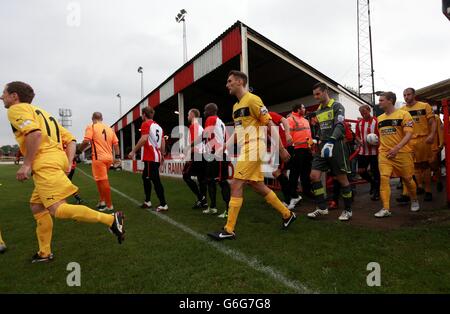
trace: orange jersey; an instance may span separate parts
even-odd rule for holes
[[[84,140],[91,142],[92,152],[92,160],[113,160],[112,152],[112,146],[118,144],[118,140],[116,135],[114,131],[108,126],[100,122],[97,123],[88,125],[86,128],[85,133]]]

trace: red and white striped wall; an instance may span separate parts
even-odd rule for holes
[[[156,107],[171,97],[182,91],[196,81],[219,67],[242,52],[241,28],[238,24],[237,26],[229,30],[227,34],[220,40],[199,56],[185,65],[178,71],[165,83],[155,90],[145,99],[138,105],[137,105],[128,113],[121,118],[113,127],[116,132],[127,126],[140,117],[141,109],[146,106]]]

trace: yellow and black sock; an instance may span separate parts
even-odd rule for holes
[[[237,220],[237,218],[243,203],[243,198],[241,197],[231,197],[230,200],[229,204],[228,213],[227,223],[224,228],[228,233],[230,233],[234,232],[235,227]]]
[[[325,198],[325,191],[321,181],[317,182],[313,182],[312,185],[312,190],[315,197],[316,206],[320,209],[323,210],[327,209],[327,204]]]
[[[51,245],[53,225],[53,221],[49,211],[45,210],[45,211],[37,213],[33,215],[36,221],[36,233],[38,241],[39,249],[39,255],[42,257],[48,257],[51,253]]]
[[[101,223],[106,225],[110,227],[113,223],[114,219],[113,215],[105,214],[91,209],[85,206],[81,205],[73,205],[65,203],[60,205],[56,211],[55,217],[59,219],[71,219],[83,222],[92,223]]]
[[[279,199],[275,193],[271,190],[265,197],[265,200],[273,207],[282,215],[283,219],[287,219],[291,216],[291,212],[289,210]]]
[[[350,185],[342,187],[341,191],[344,202],[345,210],[350,211],[352,211],[351,206],[352,208],[352,189]]]

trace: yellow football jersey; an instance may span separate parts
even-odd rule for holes
[[[412,106],[405,105],[401,109],[409,112],[412,117],[414,121],[414,125],[413,138],[421,136],[425,136],[429,134],[429,129],[428,120],[434,118],[434,114],[432,108],[428,103],[420,102],[416,102],[416,104]]]
[[[233,117],[235,125],[235,132],[236,132],[239,145],[243,145],[254,142],[258,139],[262,141],[266,140],[265,134],[260,127],[267,126],[271,118],[266,107],[264,105],[261,98],[249,92],[244,95],[244,97],[233,106]]]
[[[399,143],[403,138],[407,132],[413,132],[414,123],[412,118],[410,114],[406,111],[402,110],[397,110],[389,115],[385,113],[378,117],[378,126],[380,137],[380,143],[379,152],[387,152]],[[398,152],[408,153],[413,152],[409,144],[407,144]]]
[[[46,153],[52,152],[63,151],[63,145],[75,140],[72,134],[58,123],[56,119],[52,117],[49,113],[42,109],[33,105],[25,103],[22,103],[11,106],[8,110],[8,118],[21,151],[24,156],[26,156],[25,138],[27,134],[38,130],[42,132],[42,140],[35,159],[37,159]]]

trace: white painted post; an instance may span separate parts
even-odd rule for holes
[[[249,75],[248,52],[247,29],[245,26],[241,26],[241,41],[242,49],[241,47],[242,52],[241,53],[240,64],[241,72],[244,72],[248,77],[248,82],[250,81]],[[248,87],[249,86],[249,82],[246,86]]]
[[[182,153],[184,149],[184,124],[184,117],[185,113],[184,110],[184,98],[183,93],[178,93],[178,110],[179,114],[178,116],[180,135],[180,153]]]

